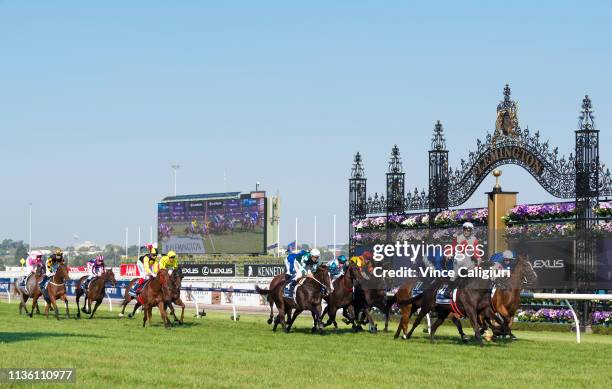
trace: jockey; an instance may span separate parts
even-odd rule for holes
[[[43,290],[45,289],[49,279],[51,279],[55,273],[60,264],[64,264],[65,262],[62,250],[58,248],[53,255],[49,256],[46,262],[46,273],[45,275],[39,284],[40,289]]]
[[[285,296],[289,298],[293,298],[293,291],[295,286],[302,277],[312,277],[312,274],[318,269],[318,262],[320,255],[320,251],[315,248],[309,252],[309,253],[303,250],[294,256],[292,260],[288,258],[292,256],[291,253],[287,258],[287,262],[285,263],[292,261],[292,269],[289,265],[287,274],[290,276],[290,282],[286,283],[285,290]],[[293,272],[289,271],[293,270]]]
[[[94,259],[89,260],[87,263],[87,267],[89,275],[81,287],[86,291],[92,279],[103,274],[105,270],[104,258],[101,254]]]
[[[42,254],[40,251],[34,251],[28,256],[27,263],[27,268],[28,266],[29,273],[35,273],[38,267],[43,265]]]
[[[150,247],[150,253],[141,256],[137,261],[137,267],[139,271],[140,277],[138,281],[133,286],[130,292],[134,296],[140,293],[146,282],[147,281],[155,277],[157,269],[156,266],[158,252],[155,247]]]
[[[353,256],[350,261],[354,263],[360,270],[362,266],[363,265],[363,261],[362,257],[358,256]]]
[[[456,273],[462,267],[470,269],[474,268],[474,265],[479,265],[481,259],[481,255],[476,249],[479,242],[473,234],[474,225],[468,221],[463,224],[463,232],[455,237],[452,244],[453,262],[453,267]],[[467,255],[466,250],[472,253],[474,255]]]
[[[327,264],[332,281],[340,277],[344,272],[344,267],[347,261],[346,256],[342,255],[339,256],[329,261]]]
[[[171,271],[173,271],[177,269],[178,268],[178,264],[177,255],[174,251],[169,251],[166,255],[162,256],[162,257],[158,265],[157,264],[158,269],[167,269]]]

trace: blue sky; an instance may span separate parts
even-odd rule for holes
[[[156,202],[172,192],[172,161],[180,162],[178,193],[223,192],[225,169],[227,190],[251,191],[259,180],[265,190],[282,195],[282,242],[292,240],[295,216],[300,219],[300,241],[313,241],[313,217],[318,216],[318,242],[331,242],[331,215],[338,214],[338,241],[347,241],[347,180],[354,152],[363,153],[370,191],[384,190],[384,175],[391,147],[397,142],[403,157],[408,187],[424,187],[428,178],[426,157],[434,122],[439,119],[444,124],[452,166],[457,164],[494,125],[495,109],[507,81],[519,106],[519,124],[539,131],[565,154],[572,151],[577,118],[584,93],[592,96],[601,142],[601,158],[611,164],[607,149],[612,142],[611,23],[612,6],[607,2],[526,2],[471,4],[460,2],[309,2],[299,5],[282,2],[98,2],[0,2],[0,129],[2,136],[0,180],[5,186],[0,204],[0,236],[27,240],[27,208],[33,202],[33,244],[70,243],[73,235],[101,243],[123,243],[125,227],[129,227],[134,244],[138,225],[146,237],[155,220]],[[502,181],[504,189],[519,191],[520,202],[553,200],[519,167],[505,166]],[[483,206],[493,180],[488,178],[466,206]]]

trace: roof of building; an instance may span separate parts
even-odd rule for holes
[[[192,201],[193,200],[204,200],[227,199],[235,199],[240,198],[241,192],[225,192],[221,193],[197,194],[170,196],[166,197],[161,200],[163,202]]]

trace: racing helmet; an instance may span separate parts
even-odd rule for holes
[[[471,222],[465,222],[464,224],[463,222],[462,228],[464,229],[468,229],[473,230],[474,226]]]
[[[171,259],[175,258],[178,255],[173,251],[169,251],[167,254],[167,256]]]
[[[96,263],[100,264],[104,262],[104,256],[102,255],[98,255],[95,260],[96,260]]]
[[[341,255],[337,257],[339,263],[346,263],[347,259],[345,255]]]

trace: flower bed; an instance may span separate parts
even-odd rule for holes
[[[575,214],[575,203],[557,203],[555,204],[519,205],[512,208],[508,214],[502,217],[502,218],[507,225],[517,222],[540,220],[548,220],[571,219]]]
[[[544,308],[537,310],[530,309],[522,310],[518,310],[515,317],[520,322],[551,323],[573,323],[574,321],[573,315],[569,309],[557,309]],[[612,326],[612,311],[593,311],[591,317],[593,325]]]
[[[552,238],[571,237],[575,236],[575,223],[571,222],[565,223],[552,223],[534,224],[530,225],[526,224],[514,226],[507,226],[505,232],[506,238],[515,239],[522,237],[528,237],[531,239]]]
[[[594,208],[594,212],[597,216],[602,217],[612,217],[612,201],[607,201],[609,202],[604,202],[600,203]]]
[[[543,308],[536,311],[531,309],[517,311],[516,318],[518,321],[527,322],[534,322],[557,323],[570,323],[574,321],[572,313],[569,309],[557,309]]]
[[[434,225],[440,227],[447,227],[460,226],[466,222],[470,222],[483,225],[487,223],[488,211],[485,207],[476,209],[446,210],[439,213],[435,216]],[[425,213],[413,215],[395,215],[390,217],[389,226],[395,228],[415,229],[428,227],[429,223],[429,215]],[[386,227],[386,216],[380,216],[378,217],[371,217],[356,221],[352,224],[356,231],[379,230],[384,230]]]

